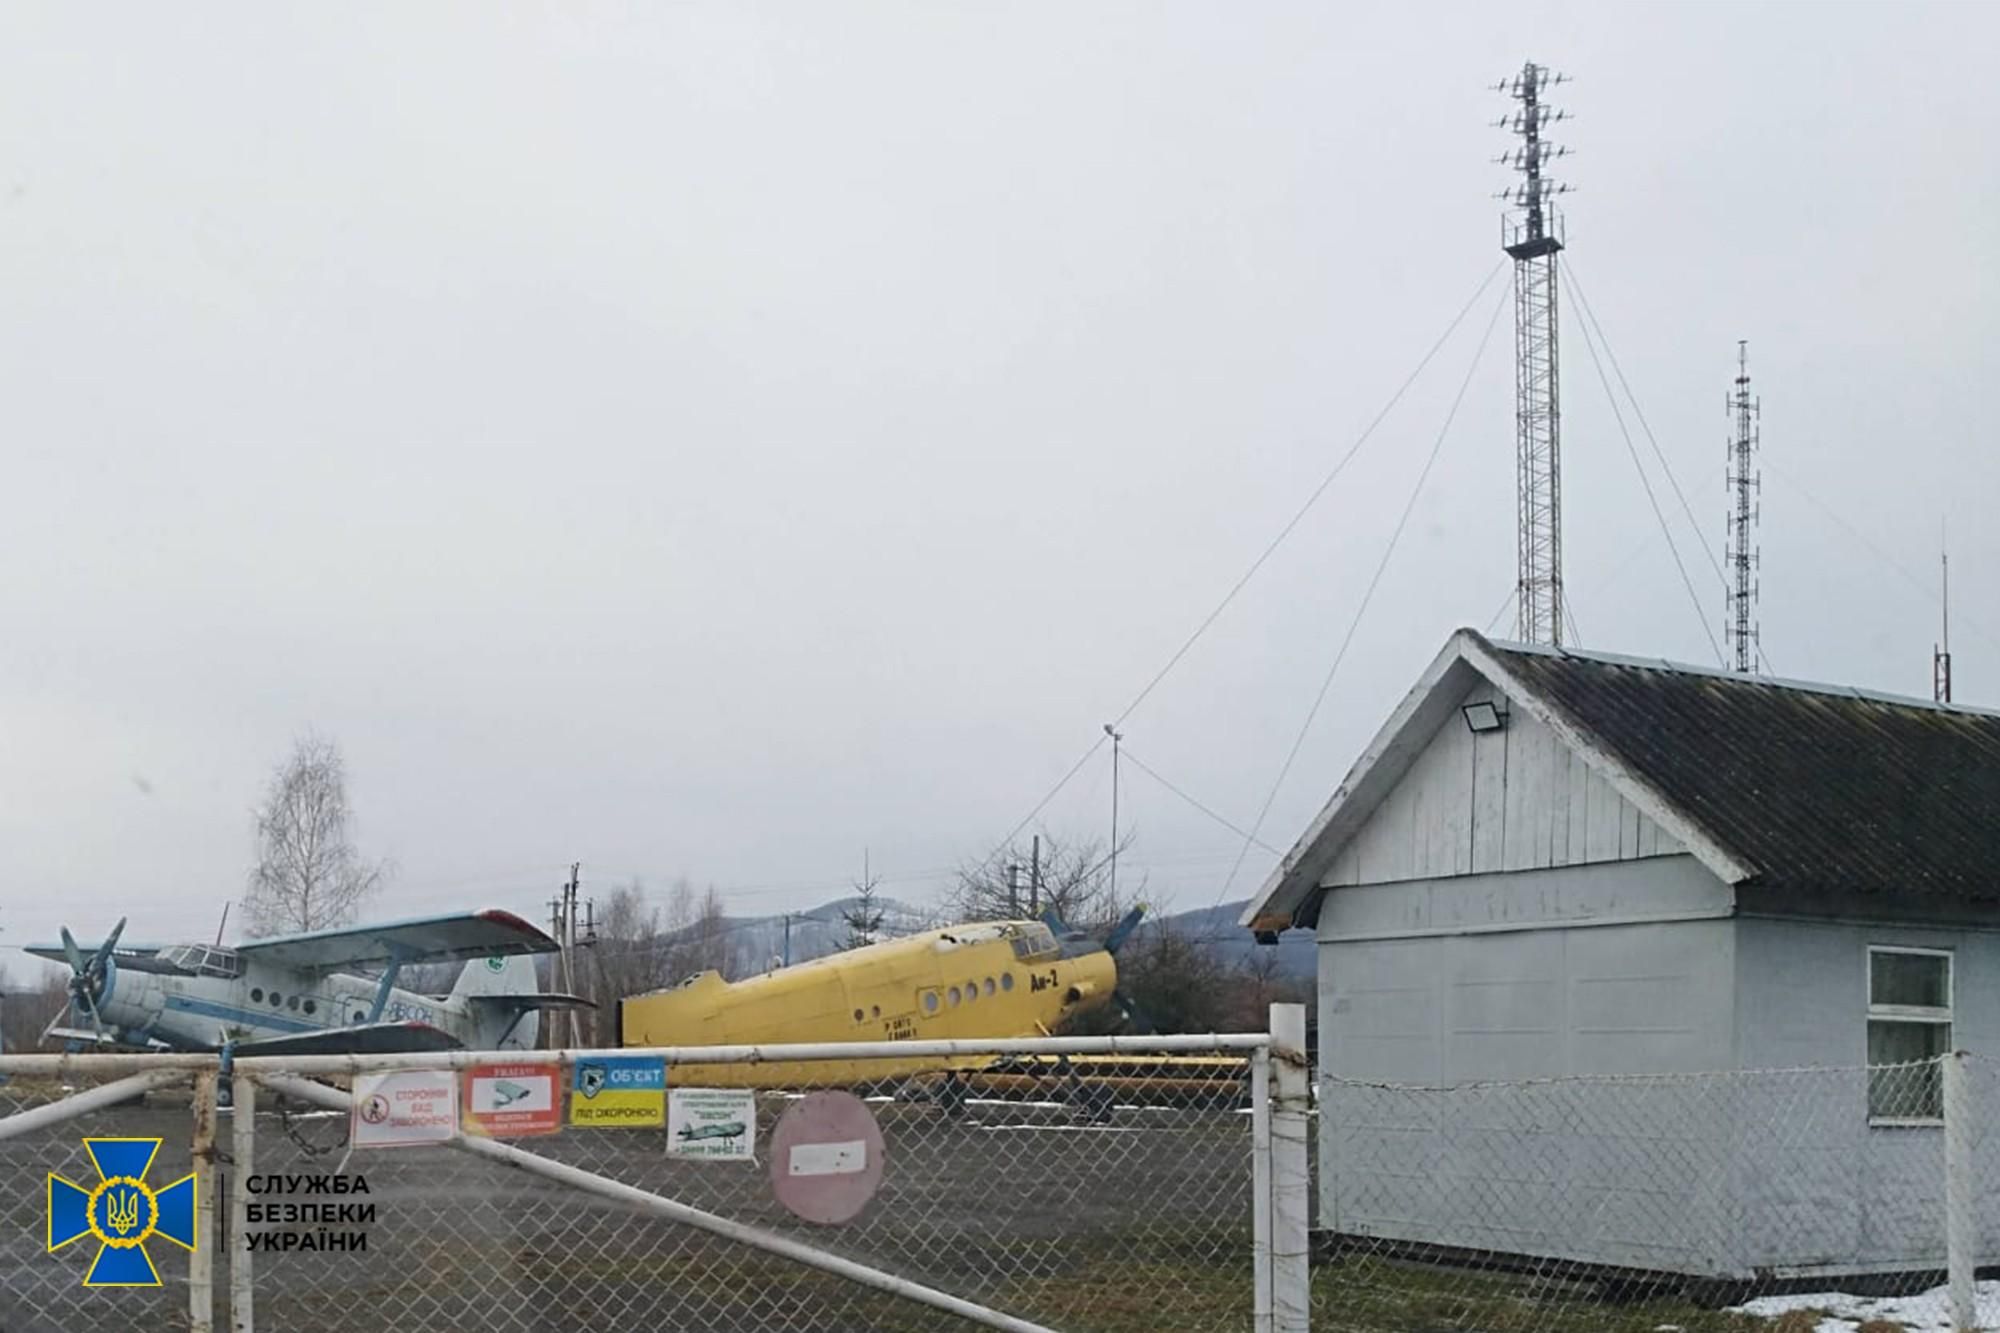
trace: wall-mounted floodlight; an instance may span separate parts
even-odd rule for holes
[[[1463,706],[1462,712],[1469,730],[1475,734],[1483,734],[1500,730],[1505,726],[1508,715],[1493,701],[1480,701]]]

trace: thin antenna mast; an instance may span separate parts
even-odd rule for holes
[[[1566,78],[1528,61],[1519,74],[1496,86],[1520,105],[1496,124],[1519,137],[1520,143],[1497,159],[1520,172],[1521,180],[1500,195],[1514,212],[1503,220],[1503,249],[1514,261],[1516,351],[1518,635],[1523,641],[1561,646],[1563,633],[1560,477],[1560,409],[1557,304],[1557,255],[1563,248],[1552,199],[1570,188],[1549,178],[1546,166],[1569,151],[1544,140],[1544,129],[1567,116],[1545,105],[1543,93]]]
[[[1949,644],[1949,589],[1948,550],[1943,549],[1943,534],[1941,529],[1941,640],[1934,647],[1933,673],[1934,677],[1934,700],[1941,703],[1952,703],[1952,662]]]
[[[1733,499],[1725,555],[1733,573],[1733,585],[1725,592],[1729,615],[1724,631],[1735,647],[1734,670],[1748,674],[1756,672],[1760,629],[1753,614],[1760,590],[1757,574],[1762,558],[1753,533],[1761,517],[1761,499],[1753,500],[1753,492],[1761,496],[1761,474],[1753,468],[1752,457],[1760,445],[1761,402],[1750,394],[1751,380],[1747,370],[1747,340],[1739,340],[1739,372],[1725,406],[1734,424],[1733,438],[1729,441],[1726,485]]]

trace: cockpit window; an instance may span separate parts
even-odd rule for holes
[[[1020,933],[1013,939],[1013,947],[1017,957],[1024,960],[1039,958],[1057,952],[1057,947],[1052,933],[1046,925],[1035,924],[1023,927]]]
[[[235,950],[221,947],[190,944],[171,947],[160,952],[159,957],[163,961],[200,975],[228,978],[238,977],[243,972],[240,957]]]

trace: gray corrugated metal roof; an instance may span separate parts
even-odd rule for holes
[[[1660,662],[1489,642],[1485,648],[1528,688],[1571,720],[1752,871],[1749,885],[2000,899],[2000,713],[1822,685],[1736,675]]]

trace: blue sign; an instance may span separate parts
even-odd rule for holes
[[[666,1069],[664,1061],[656,1057],[579,1057],[574,1068],[569,1122],[574,1125],[620,1125],[632,1127],[660,1126],[665,1124]]]

